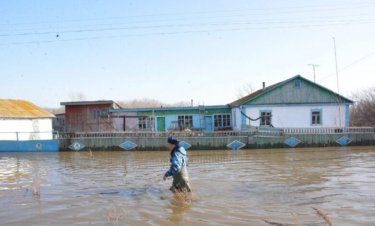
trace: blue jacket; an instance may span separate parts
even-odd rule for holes
[[[186,151],[183,147],[178,147],[171,151],[171,156],[170,160],[171,164],[170,168],[165,174],[166,177],[172,176],[177,173],[181,171],[182,167],[187,165],[188,161],[188,157]]]

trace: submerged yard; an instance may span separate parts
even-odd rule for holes
[[[52,153],[0,153],[0,211],[1,225],[230,225],[313,225],[341,225],[370,226],[375,222],[374,212],[375,186],[375,147],[340,148],[288,149],[226,151],[190,151],[189,171],[193,188],[193,195],[191,203],[185,203],[173,196],[168,190],[171,181],[162,182],[162,177],[169,164],[169,153],[165,151],[107,152],[90,152],[85,151]]]

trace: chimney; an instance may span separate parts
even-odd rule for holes
[[[265,87],[265,82],[264,83],[263,81],[262,86],[264,90],[266,86]]]

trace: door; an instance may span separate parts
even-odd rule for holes
[[[157,117],[157,132],[165,132],[166,125],[165,122],[165,117]]]
[[[205,116],[205,131],[209,132],[212,131],[213,131],[212,120],[212,116]]]

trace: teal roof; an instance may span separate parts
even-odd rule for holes
[[[227,109],[231,107],[228,105],[214,105],[212,106],[203,106],[183,107],[169,107],[149,108],[136,108],[110,109],[109,112],[114,112],[112,113],[119,112],[140,112],[159,111],[172,111],[191,110],[204,110],[223,109]]]
[[[298,75],[286,80],[264,88],[256,91],[252,93],[229,104],[229,105],[233,107],[237,106],[253,104],[286,104],[325,103],[345,103],[352,104],[353,101],[338,94],[326,88],[303,77]],[[298,83],[298,86],[295,85]]]

